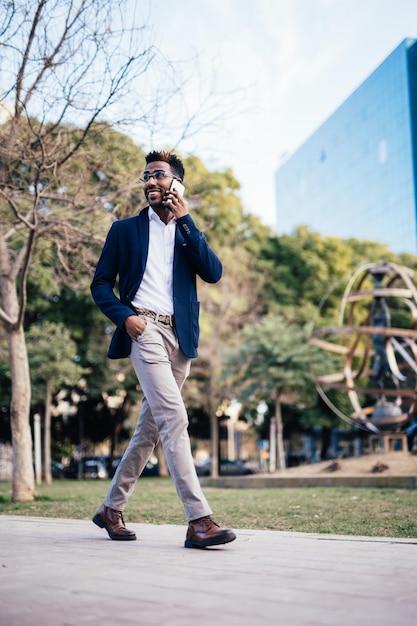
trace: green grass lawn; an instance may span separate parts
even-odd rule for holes
[[[296,532],[412,538],[417,538],[417,490],[367,489],[330,487],[310,488],[225,489],[209,488],[204,489],[214,513],[213,517],[224,526],[236,528],[261,529]],[[41,485],[36,488],[36,501],[29,503],[15,503],[11,501],[11,485],[7,482],[0,482],[0,514],[81,519],[90,519],[102,501],[110,481],[85,481],[55,480],[52,486]],[[185,524],[184,513],[172,482],[169,478],[144,478],[139,480],[125,512],[126,523]]]

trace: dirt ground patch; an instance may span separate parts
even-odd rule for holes
[[[417,455],[402,451],[377,453],[355,457],[332,460],[285,469],[285,475],[290,476],[306,476],[329,475],[339,476],[376,475],[381,474],[395,476],[413,476],[417,474]]]

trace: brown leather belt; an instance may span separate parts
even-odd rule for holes
[[[139,315],[142,315],[146,317],[150,317],[152,319],[157,322],[161,322],[163,324],[168,325],[174,327],[174,320],[173,316],[167,315],[158,314],[155,312],[147,309],[141,308],[137,308],[136,311]]]

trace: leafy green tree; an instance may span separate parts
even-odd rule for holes
[[[337,320],[340,307],[340,297],[351,274],[366,263],[382,261],[399,263],[415,270],[417,258],[407,254],[397,255],[390,251],[386,245],[376,242],[353,239],[342,239],[335,237],[321,235],[304,226],[299,226],[294,234],[271,237],[264,240],[260,255],[266,276],[265,289],[268,295],[268,310],[272,312],[285,309],[289,312],[294,311],[307,322],[311,321],[315,314],[318,306],[325,300],[321,310],[321,316],[329,322]]]
[[[43,388],[44,422],[44,477],[47,484],[52,484],[51,465],[51,426],[52,404],[53,397],[64,386],[72,386],[78,383],[83,373],[82,369],[77,362],[77,346],[71,337],[68,329],[62,325],[49,322],[45,322],[32,325],[27,334],[29,359],[33,386],[33,403],[40,402],[40,384]]]
[[[285,468],[285,459],[283,439],[282,403],[297,405],[302,402],[311,402],[311,398],[315,398],[314,386],[309,369],[309,359],[306,328],[279,315],[268,315],[257,325],[245,328],[242,334],[242,342],[239,350],[228,357],[228,370],[232,376],[232,385],[243,402],[249,399],[256,402],[273,400],[275,410],[276,438],[278,466],[281,470]]]

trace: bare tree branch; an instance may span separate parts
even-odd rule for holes
[[[5,329],[9,346],[12,381],[11,419],[16,471],[13,481],[13,499],[30,500],[33,496],[33,474],[29,420],[30,398],[30,378],[23,324],[27,301],[27,281],[31,266],[40,261],[42,252],[46,250],[51,273],[57,281],[75,288],[79,279],[91,273],[97,254],[96,246],[116,217],[137,211],[141,201],[137,188],[137,155],[142,151],[126,138],[119,149],[113,128],[130,122],[130,128],[144,128],[153,132],[170,127],[181,138],[191,135],[211,105],[210,94],[201,100],[201,105],[188,110],[181,95],[189,80],[161,55],[153,43],[153,33],[145,17],[139,16],[139,4],[122,0],[0,0],[0,84],[4,95],[0,96],[2,118],[0,124],[0,320]],[[104,139],[111,142],[114,151],[120,150],[119,163],[97,151]],[[108,168],[111,172],[108,178],[101,170]],[[125,160],[133,159],[128,168]],[[6,111],[11,115],[4,121]]]
[[[27,94],[23,100],[21,98],[24,77],[29,57],[29,53],[35,39],[37,29],[46,0],[40,0],[37,7],[32,24],[25,49],[23,54],[22,63],[20,69],[18,70],[15,90],[16,94],[15,109],[15,117],[18,118],[25,106],[25,101],[28,101],[35,88],[37,83],[47,67],[44,66],[38,77],[28,91]]]

